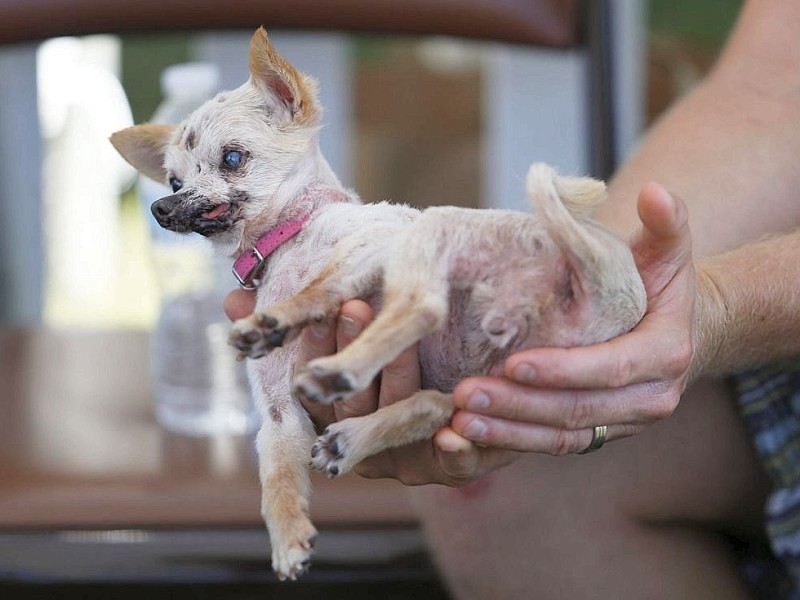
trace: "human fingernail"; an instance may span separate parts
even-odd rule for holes
[[[469,396],[466,403],[466,407],[468,410],[481,411],[485,411],[490,406],[490,397],[482,390],[478,389]]]
[[[362,331],[363,327],[362,323],[356,319],[346,315],[344,315],[339,318],[338,327],[343,334],[349,337],[355,337]]]
[[[537,378],[537,373],[534,367],[526,363],[522,363],[513,368],[512,375],[513,379],[522,383],[532,383]]]
[[[313,323],[308,326],[313,336],[318,339],[324,339],[328,337],[331,329],[329,324],[324,321],[321,322]]]
[[[485,438],[488,431],[488,428],[483,419],[475,417],[466,426],[463,431],[463,435],[469,439],[476,440],[480,440]]]

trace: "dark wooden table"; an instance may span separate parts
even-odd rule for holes
[[[191,438],[167,433],[154,420],[148,365],[148,340],[145,332],[60,332],[39,330],[0,332],[0,530],[159,527],[261,527],[258,480],[252,439],[244,437]],[[367,481],[352,475],[333,481],[316,476],[312,507],[313,520],[323,526],[377,527],[414,524],[415,520],[403,486],[391,481]]]
[[[446,595],[430,562],[404,488],[393,481],[367,481],[352,475],[332,481],[316,476],[311,515],[320,530],[312,571],[292,585],[278,582],[270,568],[268,537],[259,513],[260,497],[253,440],[247,437],[190,438],[165,432],[154,420],[148,361],[148,336],[142,332],[61,332],[37,330],[0,332],[0,598],[42,598],[124,600],[146,597],[175,599],[268,597],[283,600],[321,598],[357,600],[382,597],[446,600]]]

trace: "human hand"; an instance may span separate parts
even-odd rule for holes
[[[369,458],[358,465],[354,471],[367,478],[394,478],[407,485],[438,483],[453,486],[464,485],[486,473],[517,459],[518,453],[490,448],[481,448],[456,433],[449,427],[444,427],[430,440],[389,450]],[[412,346],[404,351],[391,363],[384,368],[379,379],[368,389],[348,399],[327,405],[304,402],[304,406],[320,431],[331,423],[345,418],[361,416],[408,397],[420,389],[420,374],[417,346]],[[349,344],[371,321],[374,315],[370,307],[362,301],[355,300],[344,304],[335,324],[326,323],[309,325],[300,337],[300,354],[296,366],[303,365],[315,358],[332,354]],[[246,317],[255,310],[255,293],[235,289],[225,298],[225,312],[231,320]]]
[[[477,446],[446,426],[438,431],[432,439],[388,450],[363,461],[354,470],[366,478],[394,478],[407,485],[419,485],[431,483],[459,486],[466,484],[486,473],[514,461],[518,453]],[[344,418],[362,416],[410,396],[420,389],[421,382],[417,345],[405,350],[391,363],[384,368],[379,378],[366,390],[348,399],[325,406],[303,403],[318,425],[323,427],[330,423]],[[356,300],[345,304],[342,308],[334,331],[329,327],[318,330],[309,327],[302,335],[300,365],[314,358],[331,354],[346,346],[370,323],[374,315],[370,307],[364,302]]]
[[[667,417],[675,410],[687,383],[695,352],[695,309],[696,281],[685,205],[657,184],[651,183],[643,188],[637,201],[642,226],[631,240],[631,249],[647,293],[647,313],[632,331],[604,343],[574,348],[543,348],[521,351],[509,357],[504,366],[504,377],[475,377],[464,380],[455,388],[454,397],[457,408],[451,426],[457,434],[488,447],[559,455],[578,452],[590,446],[594,426],[606,425],[608,441],[637,434],[648,424]]]

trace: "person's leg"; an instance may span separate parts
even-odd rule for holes
[[[674,415],[632,438],[608,444],[594,454],[560,457],[529,455],[463,490],[430,485],[413,491],[435,559],[456,599],[534,598],[538,600],[598,598],[732,599],[749,597],[731,550],[726,544],[723,533],[758,537],[768,483],[757,461],[729,390],[721,383],[701,382],[688,391]]]

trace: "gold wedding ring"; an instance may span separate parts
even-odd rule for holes
[[[582,451],[578,452],[578,454],[586,454],[600,449],[605,443],[607,435],[607,426],[603,425],[601,426],[595,426],[593,429],[592,439],[589,445]]]

